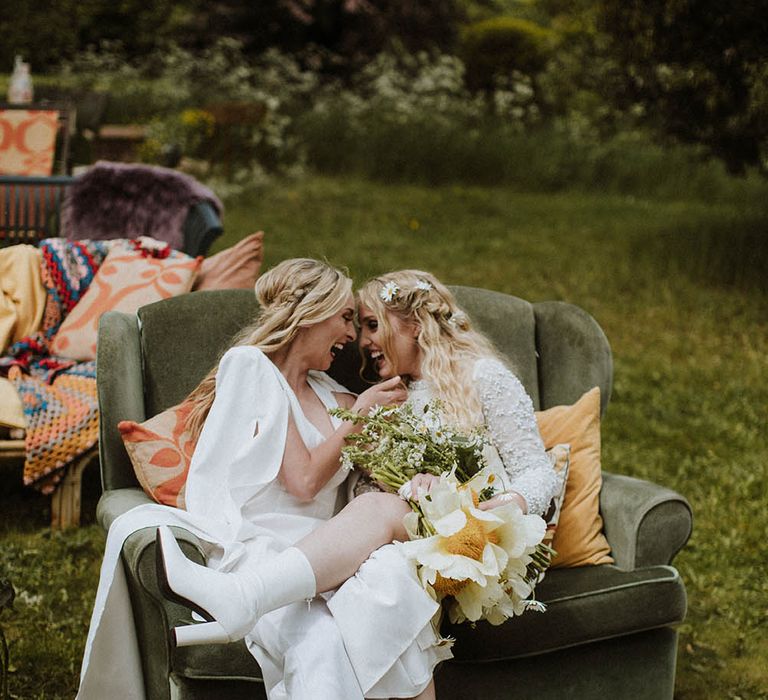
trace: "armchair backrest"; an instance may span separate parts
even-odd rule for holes
[[[100,451],[103,489],[139,486],[116,426],[120,420],[142,421],[180,402],[215,364],[238,330],[252,321],[258,308],[251,290],[200,291],[142,307],[136,317],[112,311],[101,318],[97,356],[97,375],[100,415]],[[603,410],[609,401],[612,383],[612,361],[609,343],[596,321],[581,308],[561,302],[531,303],[504,293],[466,287],[453,287],[458,300],[480,330],[488,335],[507,359],[530,394],[537,409],[571,403],[592,386],[601,386]],[[358,375],[359,357],[356,348],[349,346],[335,361],[330,374],[354,391],[365,386]]]

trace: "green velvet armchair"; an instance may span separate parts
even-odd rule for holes
[[[677,638],[676,627],[686,614],[686,588],[670,562],[691,535],[691,509],[683,497],[666,488],[634,478],[604,473],[600,503],[604,526],[616,564],[551,570],[536,591],[549,610],[544,614],[527,614],[496,627],[483,623],[446,629],[456,637],[455,659],[442,665],[435,673],[439,700],[516,697],[561,698],[672,698],[674,685]],[[116,427],[121,419],[141,421],[183,400],[228,345],[233,334],[253,318],[257,305],[250,291],[196,292],[141,308],[137,317],[116,313],[105,313],[100,326],[97,365],[101,417],[100,442],[103,493],[98,508],[98,520],[106,529],[119,514],[149,500],[138,484]],[[538,410],[574,402],[589,388],[600,385],[604,410],[611,394],[612,360],[608,340],[594,319],[578,307],[560,302],[531,303],[505,294],[458,286],[454,290],[461,304],[477,324],[511,360]],[[189,610],[163,599],[157,588],[153,529],[136,531],[125,543],[121,557],[127,576],[141,654],[146,695],[149,700],[265,697],[260,669],[243,644],[173,648],[169,629],[192,618]],[[351,388],[359,388],[356,351],[351,347],[338,357],[330,373]],[[189,531],[175,529],[187,555],[203,562],[202,546]]]

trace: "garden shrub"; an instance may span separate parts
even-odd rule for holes
[[[168,153],[180,153],[191,172],[209,182],[222,194],[255,184],[272,175],[295,175],[308,166],[319,172],[356,175],[392,182],[510,185],[527,191],[584,189],[644,196],[724,198],[739,185],[693,148],[660,146],[626,120],[621,132],[600,127],[605,122],[619,123],[620,115],[604,112],[596,88],[567,95],[556,110],[546,100],[558,94],[550,86],[563,72],[549,68],[537,77],[545,88],[537,92],[533,77],[516,70],[497,77],[490,90],[476,91],[469,89],[465,65],[458,57],[439,53],[394,51],[380,54],[347,80],[323,74],[294,57],[272,50],[254,58],[244,56],[237,41],[226,39],[197,54],[172,46],[133,65],[108,47],[82,54],[53,81],[63,90],[109,91],[111,107],[105,121],[134,121],[148,125],[148,136],[140,155],[145,162],[168,163]],[[565,82],[572,76],[574,59],[566,65]]]
[[[516,71],[532,76],[543,69],[549,56],[553,35],[551,31],[532,22],[514,17],[502,16],[481,21],[467,26],[462,32],[460,54],[466,66],[468,87],[473,90],[483,89],[488,90],[493,89],[497,76],[504,76]]]

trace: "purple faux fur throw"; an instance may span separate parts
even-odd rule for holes
[[[182,227],[190,206],[199,200],[208,200],[221,215],[223,208],[221,202],[211,190],[187,175],[168,168],[103,161],[99,161],[69,187],[62,207],[60,235],[70,240],[107,240],[148,236],[168,243],[174,249],[183,250],[184,244]]]

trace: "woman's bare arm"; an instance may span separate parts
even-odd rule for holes
[[[338,469],[341,450],[345,443],[346,437],[360,428],[345,420],[329,437],[312,450],[307,448],[292,417],[289,416],[286,444],[279,476],[281,482],[288,492],[297,498],[304,501],[312,500]],[[357,397],[350,408],[364,416],[374,405],[397,405],[403,402],[407,395],[399,377],[394,377],[371,387]]]

